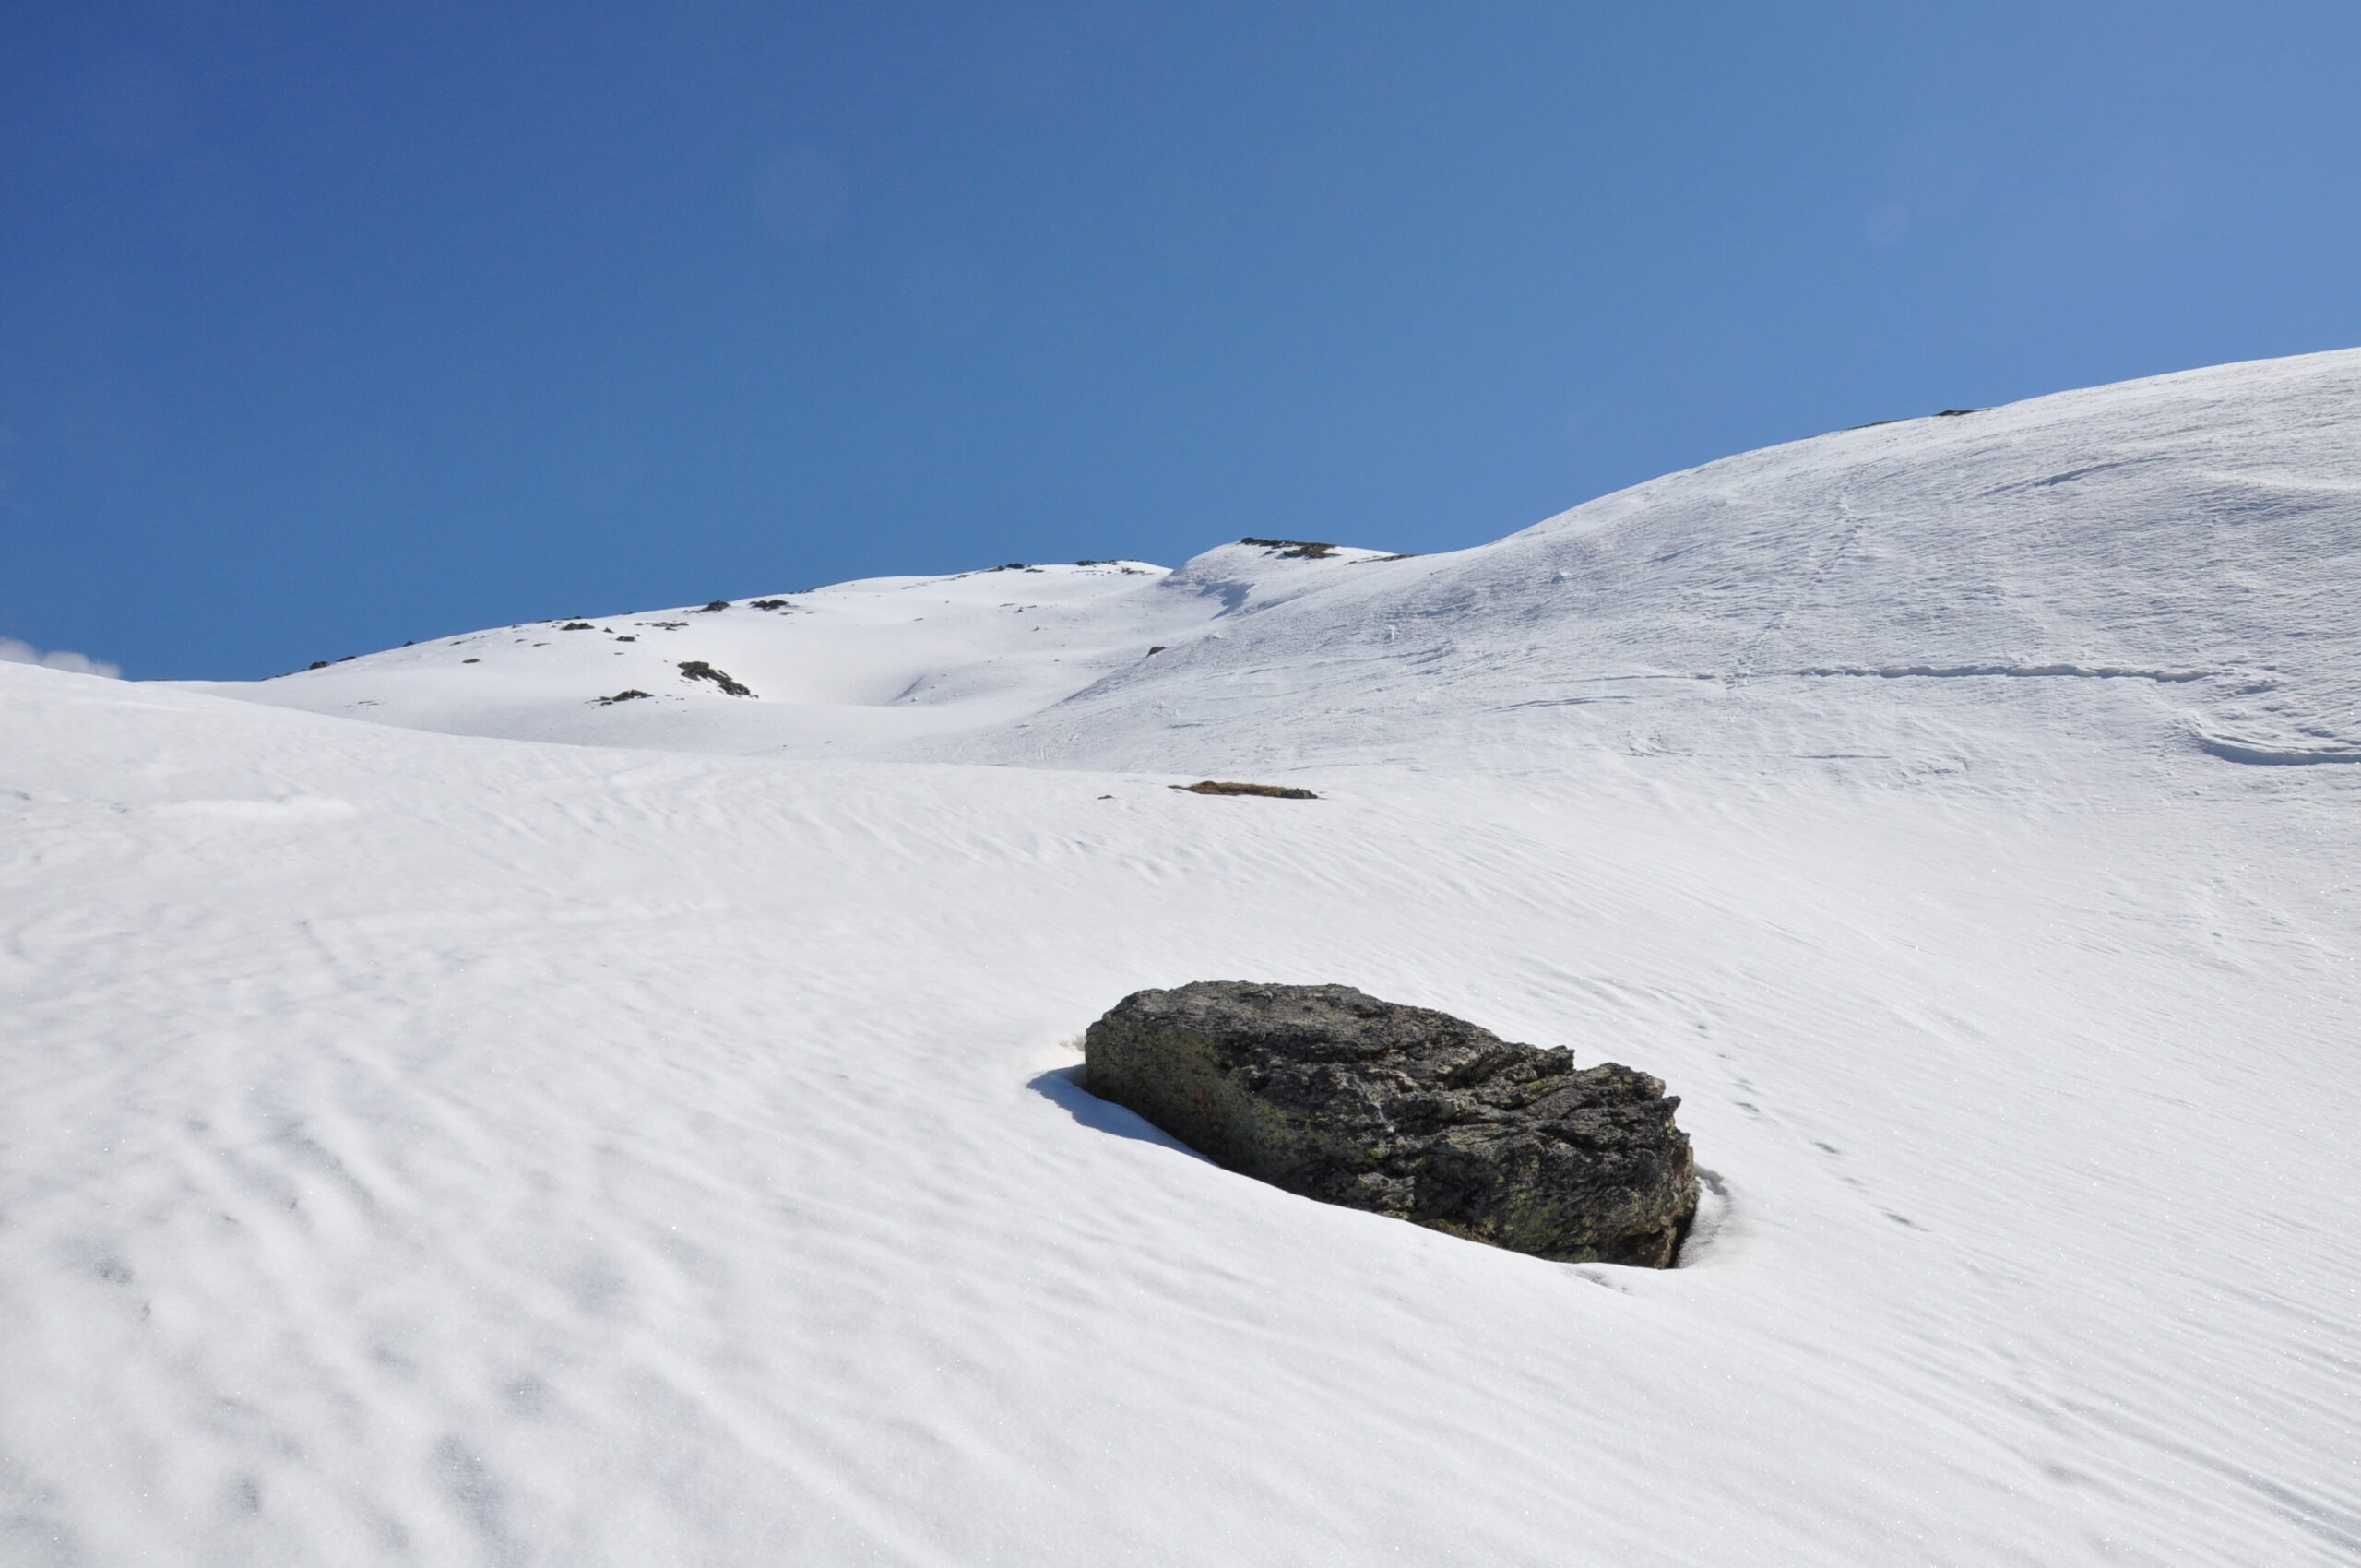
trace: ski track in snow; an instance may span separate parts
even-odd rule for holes
[[[2359,353],[2218,369],[1807,441],[1655,481],[1479,550],[1418,561],[1221,548],[1170,574],[1132,564],[879,580],[748,604],[470,634],[255,685],[143,685],[0,665],[0,984],[8,1020],[0,1213],[0,1563],[450,1563],[2298,1564],[2361,1556],[2361,1241],[2355,1237],[2361,769],[2248,765],[2361,758]],[[1712,1192],[1680,1269],[1556,1265],[1297,1198],[1223,1172],[1076,1084],[1074,1036],[1130,990],[1216,977],[1343,982],[1666,1076]],[[1309,784],[1319,802],[1204,799],[1166,788],[1207,774]]]

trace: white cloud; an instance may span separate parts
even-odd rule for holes
[[[69,672],[119,679],[122,671],[118,665],[94,659],[78,652],[64,651],[41,652],[29,644],[14,638],[0,636],[0,662],[23,663]]]

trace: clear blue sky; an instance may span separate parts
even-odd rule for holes
[[[132,676],[247,676],[486,624],[790,589],[855,576],[1120,554],[1171,562],[1239,534],[1318,538],[1421,552],[1475,544],[1654,473],[1844,425],[2220,362],[2361,344],[2361,5],[2319,4],[1256,4],[555,3],[11,3],[0,7],[0,636],[119,661]]]

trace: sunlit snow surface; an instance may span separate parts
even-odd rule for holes
[[[1137,563],[845,584],[762,610],[645,612],[475,634],[255,685],[171,689],[0,664],[0,971],[7,1024],[0,1195],[0,1562],[27,1563],[2293,1564],[2361,1554],[2361,353],[2228,368],[1823,437],[1657,481],[1482,549],[1417,561],[1225,547],[1170,575]],[[1211,977],[1343,981],[1668,1078],[1717,1192],[1680,1270],[1559,1266],[1292,1197],[1215,1169],[1074,1087],[1072,1037],[1127,991]],[[1311,785],[1318,802],[1202,798],[1165,787],[1208,774]],[[682,676],[688,660],[729,672],[753,697]]]

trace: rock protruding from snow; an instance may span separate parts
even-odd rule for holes
[[[1202,982],[1129,995],[1086,1033],[1087,1088],[1131,1110],[1221,1165],[1305,1196],[1405,1219],[1465,1238],[1559,1261],[1669,1266],[1699,1200],[1690,1142],[1673,1123],[1679,1102],[1658,1079],[1615,1063],[1577,1070],[1570,1050],[1517,1044],[1439,1011],[1382,1002],[1351,987]]]

